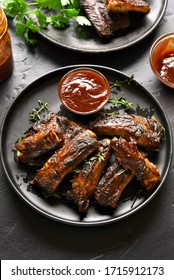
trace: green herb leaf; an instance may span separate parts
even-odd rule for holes
[[[91,22],[84,16],[79,16],[81,15],[74,17],[74,18],[78,23],[79,25],[84,26],[82,25],[88,26],[92,26]]]
[[[71,18],[72,19],[79,23],[78,24],[82,25],[86,25],[90,26],[91,24],[89,20],[83,16],[83,13],[80,7],[80,0],[37,0],[33,1],[17,0],[2,0],[2,5],[7,16],[16,19],[16,35],[22,35],[27,43],[33,43],[37,41],[30,38],[31,32],[35,33],[40,32],[42,28],[46,28],[50,24],[56,28],[66,28],[69,26]],[[55,13],[47,17],[47,11],[56,11]]]
[[[124,84],[130,84],[134,79],[134,75],[131,75],[130,78],[126,79],[121,81],[117,80],[113,83],[112,82],[111,88],[116,87],[120,87]]]
[[[40,113],[45,110],[49,110],[48,109],[47,107],[48,103],[43,103],[42,101],[38,100],[38,105],[39,103],[40,108],[33,109],[32,113],[30,113],[29,118],[30,121],[35,121],[40,120]]]
[[[39,7],[41,8],[45,8],[46,10],[46,8],[54,10],[58,8],[59,7],[61,7],[61,1],[59,0],[36,0],[36,3],[37,1]]]
[[[49,23],[47,22],[47,18],[45,14],[38,9],[37,8],[34,12],[38,20],[38,22],[40,26],[40,27],[45,28],[47,27]]]
[[[116,107],[118,107],[120,105],[126,109],[127,110],[132,108],[132,103],[128,102],[125,98],[121,97],[117,97],[109,99],[109,103],[110,102]]]
[[[69,18],[66,17],[62,15],[58,16],[52,16],[46,19],[50,22],[48,23],[50,23],[56,28],[63,28],[68,26],[69,24]]]
[[[28,7],[27,3],[23,0],[5,0],[2,2],[4,10],[7,16],[9,16],[13,18],[16,17],[17,20],[22,21],[24,18],[27,11],[27,7]]]

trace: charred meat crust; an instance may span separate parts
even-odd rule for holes
[[[163,128],[160,123],[156,120],[143,117],[139,115],[133,114],[127,114],[125,115],[108,115],[98,117],[94,122],[91,122],[89,127],[98,135],[117,136],[121,136],[127,140],[133,139],[140,146],[148,148],[148,150],[154,150],[158,151],[160,148],[160,143],[164,136],[163,134],[164,132]]]
[[[100,141],[99,142],[100,145],[96,152],[97,153],[98,153],[102,156],[102,160],[100,162],[98,157],[94,154],[83,167],[80,172],[79,174],[75,175],[72,181],[72,189],[70,190],[66,193],[66,197],[67,199],[72,201],[77,205],[79,212],[85,212],[89,209],[90,200],[94,193],[106,164],[111,156],[112,152],[111,151],[110,140],[108,139],[104,139]]]
[[[115,136],[111,142],[111,146],[114,150],[115,152],[115,156],[119,163],[126,169],[128,169],[132,171],[132,172],[137,178],[141,183],[142,185],[148,192],[152,190],[160,181],[160,176],[159,171],[156,166],[141,154],[137,147],[136,143],[131,141],[129,142],[124,139],[121,136],[118,140]]]
[[[96,31],[99,35],[101,37],[109,38],[110,37],[113,35],[110,18],[105,4],[104,1],[105,0],[81,0],[80,3],[82,9],[85,13],[93,25]]]
[[[63,133],[61,131],[58,121],[58,116],[51,112],[44,117],[42,121],[40,121],[33,125],[24,133],[25,137],[19,142],[15,144],[15,148],[18,152],[18,159],[23,163],[28,163],[34,159],[38,158],[40,156],[45,155],[45,154],[62,146],[64,141],[63,137]]]
[[[101,38],[108,38],[112,37],[114,33],[118,31],[127,29],[130,25],[130,21],[129,16],[127,13],[109,13],[106,5],[104,1],[105,0],[82,0],[80,1],[81,7],[82,9],[88,18],[91,22],[94,28],[98,34]]]
[[[39,170],[31,183],[33,185],[35,185],[40,188],[45,192],[49,194],[54,193],[57,189],[64,177],[68,174],[81,162],[91,153],[98,148],[99,144],[96,139],[95,134],[88,130],[79,129],[75,136],[71,138],[71,141],[67,141],[60,150],[56,151],[48,160],[43,167]]]
[[[94,197],[96,203],[106,207],[110,207],[114,209],[116,208],[120,197],[122,193],[126,186],[127,186],[134,176],[134,175],[130,170],[126,170],[119,164],[117,160],[115,160],[107,169],[105,173],[101,179],[97,187],[95,192]]]
[[[25,136],[21,141],[15,144],[15,148],[18,152],[18,158],[20,162],[27,164],[41,156],[43,156],[47,153],[55,150],[63,146],[63,144],[67,141],[82,128],[76,123],[70,120],[63,116],[59,116],[51,112],[43,117],[42,121],[39,121],[31,126],[24,134]]]
[[[15,147],[18,152],[18,157],[19,161],[26,164],[39,157],[44,155],[49,152],[58,148],[62,146],[63,142],[63,135],[55,130],[51,130],[53,131],[41,131],[35,134],[29,136],[25,138],[18,143],[15,144]]]

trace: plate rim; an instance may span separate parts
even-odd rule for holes
[[[70,225],[83,226],[94,226],[105,225],[117,222],[128,217],[132,215],[146,206],[156,195],[161,189],[168,174],[172,162],[173,150],[173,136],[171,126],[168,118],[166,114],[158,100],[152,95],[152,93],[145,88],[136,80],[134,80],[137,86],[141,88],[146,91],[148,95],[158,106],[161,112],[163,112],[163,116],[167,125],[167,129],[169,134],[169,140],[170,144],[169,148],[169,158],[166,169],[163,176],[162,180],[159,185],[147,199],[141,204],[127,213],[122,214],[121,216],[115,217],[111,216],[108,220],[94,221],[74,221],[59,217],[55,217],[55,215],[51,214],[37,206],[31,202],[24,196],[13,182],[8,173],[4,158],[2,153],[0,156],[2,164],[3,170],[12,188],[26,204],[44,216],[53,220],[59,222]],[[1,133],[0,142],[0,148],[2,152],[3,133],[5,126],[6,120],[10,113],[13,108],[19,99],[26,95],[27,91],[41,80],[42,80],[49,75],[53,75],[58,72],[67,71],[79,67],[90,67],[96,68],[99,70],[103,69],[103,70],[116,73],[126,78],[130,78],[130,76],[119,70],[109,67],[100,65],[90,64],[78,64],[74,65],[64,66],[47,72],[36,79],[25,87],[16,97],[12,102],[3,118],[0,129],[0,135]]]
[[[147,30],[143,35],[131,42],[126,44],[123,46],[116,47],[105,49],[84,49],[79,46],[78,48],[74,46],[72,47],[66,44],[64,44],[53,39],[54,38],[49,38],[44,32],[40,31],[39,34],[40,36],[46,40],[47,40],[53,44],[65,49],[74,51],[76,52],[93,54],[91,53],[110,53],[118,51],[123,50],[132,46],[140,42],[151,34],[156,28],[158,26],[164,15],[168,5],[168,0],[161,0],[164,2],[162,3],[161,4],[161,12],[159,16],[156,20],[154,24],[151,25],[150,29]]]

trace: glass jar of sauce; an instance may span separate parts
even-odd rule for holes
[[[13,68],[13,62],[12,51],[10,35],[8,29],[8,24],[6,16],[2,8],[0,6],[0,82],[4,81],[5,79],[9,77],[9,76],[12,72]]]
[[[159,80],[166,85],[172,88],[174,88],[174,33],[172,32],[170,33],[165,34],[156,40],[152,46],[150,52],[150,64],[151,66],[153,71]]]

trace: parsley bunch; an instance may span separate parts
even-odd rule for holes
[[[32,44],[36,42],[36,40],[30,38],[30,32],[36,33],[40,31],[44,28],[47,28],[50,24],[56,28],[65,28],[69,26],[71,19],[75,20],[81,25],[86,25],[90,26],[91,24],[89,20],[84,16],[80,8],[80,0],[35,0],[34,2],[29,0],[28,1],[20,0],[0,0],[0,4],[1,4],[7,16],[15,19],[16,23],[16,35],[23,35],[26,42]],[[48,15],[50,11],[54,15]]]

